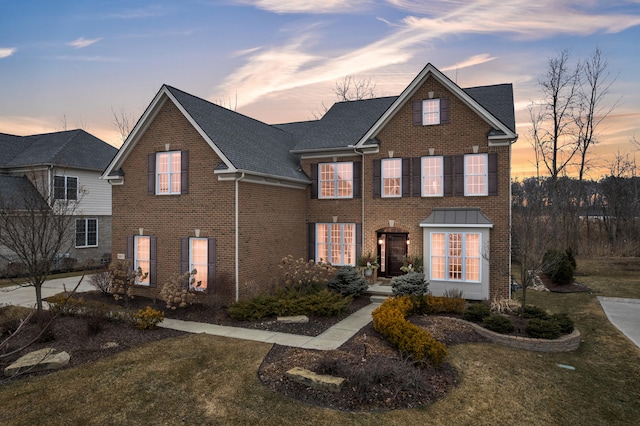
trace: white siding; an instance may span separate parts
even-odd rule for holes
[[[59,175],[74,176],[78,178],[78,198],[80,201],[78,208],[75,213],[76,215],[93,216],[110,216],[112,212],[111,186],[107,181],[99,179],[102,172],[73,169],[56,168],[52,175]]]

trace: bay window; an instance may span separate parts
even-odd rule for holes
[[[481,273],[480,269],[481,261],[481,235],[477,233],[447,232],[434,232],[430,234],[431,272],[431,280],[456,281],[481,282]]]

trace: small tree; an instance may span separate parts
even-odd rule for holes
[[[134,298],[134,292],[133,292],[136,281],[142,281],[147,278],[148,272],[144,274],[142,270],[139,266],[135,271],[129,261],[117,261],[109,264],[109,270],[111,274],[111,281],[109,291],[113,296],[115,300],[119,300],[124,299],[125,306],[128,306],[129,299]]]
[[[13,181],[7,187],[0,187],[0,245],[5,246],[9,251],[0,251],[0,258],[6,262],[18,261],[22,263],[27,280],[26,284],[15,282],[21,286],[32,286],[35,290],[38,316],[43,311],[42,294],[42,286],[55,266],[61,254],[65,253],[72,247],[74,214],[80,200],[67,198],[78,198],[77,193],[63,199],[56,199],[56,191],[49,186],[46,173],[39,174],[32,171],[26,176],[6,176]]]

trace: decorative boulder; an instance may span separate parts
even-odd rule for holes
[[[5,368],[4,373],[5,376],[10,377],[22,373],[59,369],[63,367],[69,363],[70,356],[67,352],[61,351],[51,348],[44,348],[27,354],[21,357],[9,366]]]

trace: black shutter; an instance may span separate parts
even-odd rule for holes
[[[150,236],[150,261],[149,282],[151,287],[156,287],[157,275],[157,240],[156,236]]]
[[[315,163],[311,165],[311,198],[313,199],[317,199],[318,197],[318,165],[319,164]]]
[[[208,272],[207,289],[209,291],[213,291],[215,288],[216,279],[215,281],[216,273],[216,238],[208,238],[208,266],[207,264],[208,269],[207,274]]]
[[[189,260],[189,237],[181,237],[180,242],[180,274],[182,275],[190,271]]]
[[[127,236],[126,239],[126,251],[125,260],[129,261],[132,264],[129,266],[133,267],[133,263],[134,243],[134,237],[132,236]]]
[[[412,197],[421,197],[422,175],[422,166],[421,157],[413,157],[412,160]]]
[[[148,156],[148,195],[152,195],[155,194],[155,176],[156,172],[155,168],[156,164],[156,153],[149,153]]]
[[[362,254],[362,223],[356,223],[355,226],[356,241],[355,254],[356,258],[355,259],[357,265],[357,260]]]
[[[488,195],[492,196],[494,195],[498,195],[498,153],[488,153]]]
[[[181,194],[188,194],[189,182],[189,150],[182,150],[181,153]]]
[[[443,187],[444,196],[453,196],[453,156],[444,156],[443,159],[443,181],[444,189]]]
[[[421,126],[423,121],[422,117],[423,111],[423,101],[419,100],[415,100],[417,101],[413,101],[413,125],[420,126]]]
[[[373,161],[373,198],[379,198],[381,195],[381,159],[377,159]]]
[[[308,223],[308,260],[316,260],[316,223]]]
[[[361,198],[362,191],[361,188],[361,162],[353,162],[353,198]]]
[[[402,164],[401,162],[402,172],[402,197],[411,197],[410,185],[411,177],[410,172],[410,168],[411,158],[402,158]]]
[[[464,195],[464,155],[454,156],[454,161],[455,165],[454,168],[455,184],[454,191],[454,195],[459,196]]]
[[[440,124],[448,124],[450,121],[450,103],[449,99],[445,98],[441,98],[440,101]]]

